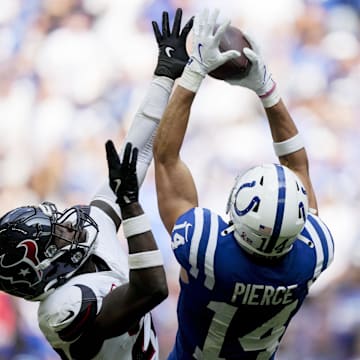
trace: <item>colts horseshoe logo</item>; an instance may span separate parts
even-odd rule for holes
[[[254,207],[260,203],[260,199],[258,196],[254,196],[248,205],[243,209],[239,209],[236,204],[236,199],[238,196],[240,191],[245,188],[250,188],[255,186],[256,185],[256,181],[252,181],[252,182],[245,183],[239,187],[239,188],[235,195],[234,207],[235,211],[238,216],[243,216],[253,209]]]

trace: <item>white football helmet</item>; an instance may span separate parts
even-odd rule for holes
[[[234,226],[234,236],[238,242],[246,251],[266,257],[279,257],[291,250],[293,242],[304,227],[308,211],[308,200],[305,188],[301,181],[294,172],[284,166],[276,164],[265,164],[251,169],[241,176],[237,178],[229,198],[227,209]]]

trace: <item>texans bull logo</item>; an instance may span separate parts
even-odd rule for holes
[[[24,248],[24,253],[22,257],[16,261],[10,262],[11,257],[7,254],[2,254],[0,257],[0,278],[5,280],[9,280],[12,284],[17,283],[21,283],[26,284],[30,287],[36,284],[41,281],[43,275],[42,271],[37,268],[40,263],[38,256],[38,247],[35,241],[27,239],[20,242],[17,246],[17,248]]]

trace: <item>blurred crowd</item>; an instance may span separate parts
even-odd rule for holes
[[[192,0],[1,0],[0,20],[0,214],[23,204],[37,204],[45,200],[53,201],[61,208],[78,203],[88,203],[97,186],[107,179],[104,144],[110,137],[119,147],[152,76],[157,57],[157,46],[152,33],[151,20],[161,21],[161,12],[166,9],[172,17],[177,7],[183,8],[185,21],[203,6],[221,8],[221,17],[230,17],[233,23],[256,39],[304,139],[310,160],[310,169],[319,204],[320,214],[333,232],[336,250],[334,263],[315,285],[307,302],[288,329],[278,355],[278,360],[360,360],[360,232],[357,226],[360,213],[360,90],[360,0],[210,0],[203,2]],[[235,176],[244,169],[263,162],[276,162],[264,112],[255,96],[246,89],[232,87],[219,80],[208,78],[196,98],[182,155],[192,170],[198,187],[201,206],[214,208],[224,215],[228,193]],[[36,322],[37,305],[0,294],[0,360],[56,360],[57,356],[44,341]],[[165,258],[171,296],[154,311],[163,360],[173,344],[176,325],[176,301],[178,290],[178,267],[170,249],[169,238],[160,221],[156,205],[153,170],[151,167],[141,191],[142,202],[151,219],[155,234]]]

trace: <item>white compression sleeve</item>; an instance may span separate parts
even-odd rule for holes
[[[169,99],[174,82],[175,81],[166,77],[154,76],[147,93],[134,118],[123,144],[120,154],[122,159],[125,143],[130,142],[139,149],[137,169],[139,186],[143,183],[147,171],[153,157],[152,150],[152,146],[155,133],[159,123]],[[120,216],[120,214],[115,196],[108,184],[108,178],[105,183],[99,188],[93,199],[103,200],[113,207]]]
[[[165,77],[154,77],[150,85],[150,88],[144,100],[136,114],[128,133],[124,141],[124,146],[122,147],[121,156],[122,156],[125,144],[129,142],[139,149],[138,158],[137,170],[139,186],[143,183],[147,170],[151,162],[153,156],[152,147],[156,129],[167,105],[174,82],[172,79]]]

